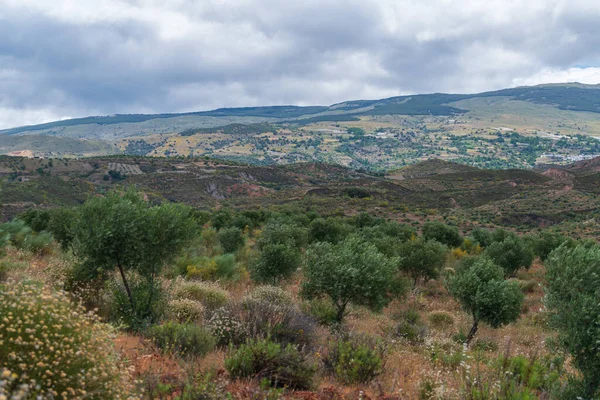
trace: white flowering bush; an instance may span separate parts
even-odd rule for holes
[[[185,323],[186,322],[198,322],[202,320],[205,312],[205,308],[202,303],[194,300],[186,299],[174,299],[168,302],[167,313],[169,317],[179,322]]]
[[[239,307],[222,307],[214,312],[208,323],[208,326],[217,341],[217,345],[222,346],[226,346],[230,344],[242,344],[248,337],[248,333],[246,328],[239,315]]]
[[[265,286],[260,286],[251,291],[243,300],[244,303],[247,303],[255,301],[264,301],[276,306],[286,307],[290,307],[294,306],[294,300],[292,295],[288,292],[277,286],[263,285]]]
[[[110,328],[80,306],[71,303],[64,292],[53,292],[32,283],[9,283],[0,286],[0,399],[58,398],[116,399],[131,398],[132,381],[127,370],[123,367],[113,346]]]
[[[202,303],[207,311],[212,311],[224,306],[230,301],[231,297],[229,293],[214,282],[202,282],[186,281],[181,279],[176,281],[172,294],[174,299],[185,299],[194,300]]]

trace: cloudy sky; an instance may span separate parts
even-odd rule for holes
[[[600,84],[600,1],[594,0],[286,0],[0,0],[0,129],[70,117],[126,113],[185,112],[223,107],[279,104],[324,105],[350,99],[379,98],[402,94],[433,92],[475,92],[527,84],[574,81]]]

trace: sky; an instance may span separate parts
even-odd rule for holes
[[[600,83],[600,1],[594,0],[287,0],[0,0],[0,129],[76,117],[122,113],[188,112],[227,107],[285,104],[298,105],[327,105],[347,100],[384,98],[396,95],[437,92],[470,93],[523,85],[556,82]]]

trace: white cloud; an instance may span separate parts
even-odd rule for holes
[[[511,85],[516,86],[525,86],[551,82],[556,83],[563,83],[576,82],[586,84],[600,84],[600,67],[573,67],[565,70],[546,68],[530,76],[517,78],[513,79]]]
[[[73,0],[50,2],[45,0],[0,0],[0,128],[37,122],[66,115],[110,114],[120,112],[177,112],[225,106],[272,104],[327,104],[351,99],[385,97],[400,94],[430,92],[476,92],[518,85],[568,81],[600,83],[600,37],[597,33],[597,22],[600,18],[600,2],[589,0],[427,0],[311,0],[283,2],[279,0]]]

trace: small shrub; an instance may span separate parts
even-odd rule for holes
[[[520,288],[523,293],[533,293],[538,285],[536,281],[534,280],[529,280],[525,281],[519,281]]]
[[[231,306],[226,306],[215,310],[208,323],[208,326],[216,340],[218,346],[238,345],[244,342],[248,338],[248,333],[241,319],[240,315],[236,312],[236,308]]]
[[[37,255],[46,255],[50,253],[53,240],[53,238],[51,234],[47,232],[42,232],[37,234],[31,234],[26,237],[23,244],[23,248],[28,251]]]
[[[280,344],[263,339],[261,340],[252,340],[236,349],[231,349],[225,361],[225,367],[233,379],[248,378],[256,379],[260,381],[264,380],[274,387],[285,387],[302,390],[311,388],[314,374],[316,370],[315,366],[309,362],[307,356],[290,343],[285,347]]]
[[[174,322],[167,322],[167,323],[149,328],[147,334],[160,349],[182,356],[192,356],[196,355],[203,356],[212,351],[216,344],[216,340],[209,330],[195,324],[182,324]]]
[[[32,234],[32,230],[28,227],[24,221],[17,219],[0,225],[0,232],[8,236],[9,240],[13,246],[21,250],[24,246],[25,239]]]
[[[275,286],[270,286],[266,285],[264,286],[260,286],[254,289],[243,301],[247,302],[250,301],[265,301],[276,306],[287,307],[292,307],[294,304],[294,300],[291,294],[279,287]]]
[[[428,317],[431,326],[437,329],[443,329],[451,327],[454,325],[454,317],[450,314],[446,312],[442,311],[435,312],[431,312]]]
[[[474,341],[472,346],[472,350],[479,351],[488,351],[492,352],[498,350],[498,344],[490,340],[479,338]]]
[[[382,373],[383,369],[383,357],[385,353],[385,348],[381,341],[365,336],[355,336],[353,337],[346,337],[331,343],[328,353],[324,361],[326,368],[330,370],[341,383],[348,384],[368,383]]]
[[[225,255],[216,256],[211,258],[205,257],[190,258],[186,257],[179,259],[175,267],[179,271],[183,271],[179,275],[184,275],[189,279],[195,279],[207,281],[214,281],[222,279],[234,279],[239,273],[234,254],[223,254]]]
[[[418,323],[411,323],[405,320],[402,320],[397,323],[392,332],[392,336],[396,338],[400,338],[412,343],[422,343],[427,336],[428,331],[426,326],[422,324]]]
[[[211,312],[227,304],[231,299],[230,294],[216,283],[210,282],[197,282],[177,280],[173,289],[172,294],[175,299],[185,299],[194,300],[202,303],[208,312]]]
[[[126,325],[129,329],[138,330],[145,329],[147,326],[160,320],[164,313],[165,297],[162,287],[158,281],[151,282],[138,276],[137,274],[132,274],[129,279],[129,285],[135,307],[135,312],[132,312],[131,301],[121,280],[115,280],[109,281],[108,288],[108,307],[110,315],[110,319],[118,323]]]
[[[467,340],[467,335],[461,330],[459,330],[459,331],[452,335],[451,339],[456,343],[460,344],[464,344]]]
[[[224,376],[224,373],[216,373],[212,371],[207,372],[209,373],[201,372],[187,381],[183,389],[180,397],[177,398],[180,400],[220,400],[228,398],[227,383],[228,383]]]
[[[132,388],[130,378],[113,347],[111,327],[100,322],[98,318],[81,307],[70,302],[63,292],[53,292],[30,283],[10,283],[0,286],[0,315],[5,320],[0,322],[0,398],[45,398],[59,398],[57,397],[103,399],[125,399]],[[9,324],[7,316],[11,317]]]
[[[466,357],[466,351],[464,344],[460,344],[452,342],[438,342],[430,346],[429,349],[432,362],[438,364],[442,367],[449,369],[456,369]]]
[[[234,278],[237,272],[237,266],[235,260],[235,256],[232,254],[225,254],[223,255],[214,257],[214,261],[216,266],[216,273],[218,278],[230,279]]]
[[[172,319],[182,323],[202,321],[205,311],[204,306],[198,301],[187,299],[174,299],[168,302],[167,313]]]
[[[337,311],[334,305],[329,298],[316,298],[309,301],[304,302],[302,307],[304,312],[313,317],[318,323],[322,325],[329,326],[336,324],[337,320]]]
[[[279,306],[264,300],[245,301],[242,307],[242,321],[248,333],[254,338],[269,338],[274,341],[280,343],[285,344],[289,343],[306,346],[310,346],[315,340],[315,334],[316,324],[312,319],[299,311],[296,307],[288,306]]]
[[[393,328],[391,334],[392,338],[399,338],[412,343],[420,343],[424,341],[428,333],[427,327],[421,322],[421,318],[419,314],[416,310],[410,309],[397,316],[396,318],[398,322]]]

